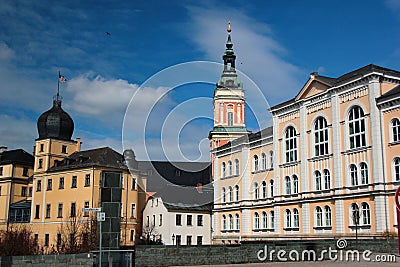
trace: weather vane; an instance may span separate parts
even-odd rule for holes
[[[231,31],[230,21],[228,21],[228,25],[227,32],[230,33]]]

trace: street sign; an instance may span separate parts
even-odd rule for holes
[[[97,215],[97,221],[101,222],[105,221],[105,212],[98,212]]]
[[[83,208],[82,211],[85,212],[100,212],[101,210],[101,208]]]
[[[396,191],[395,196],[395,202],[398,210],[400,211],[400,185]]]

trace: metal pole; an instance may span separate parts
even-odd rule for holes
[[[99,266],[102,267],[102,223],[100,220],[99,224],[100,222],[100,230],[99,237],[100,235],[99,246]]]

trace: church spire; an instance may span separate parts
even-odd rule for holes
[[[227,30],[228,34],[228,38],[226,44],[226,49],[224,54],[222,58],[223,58],[224,62],[224,71],[228,71],[230,70],[234,71],[235,67],[235,62],[236,56],[234,53],[233,48],[233,44],[231,38],[231,25],[229,20],[228,22],[228,26]]]

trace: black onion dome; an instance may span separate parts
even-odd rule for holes
[[[67,140],[67,141],[71,140],[74,128],[74,123],[72,119],[69,114],[64,111],[61,107],[61,100],[57,99],[53,101],[53,107],[49,110],[43,113],[39,118],[37,124],[39,139],[54,138],[54,139]]]

